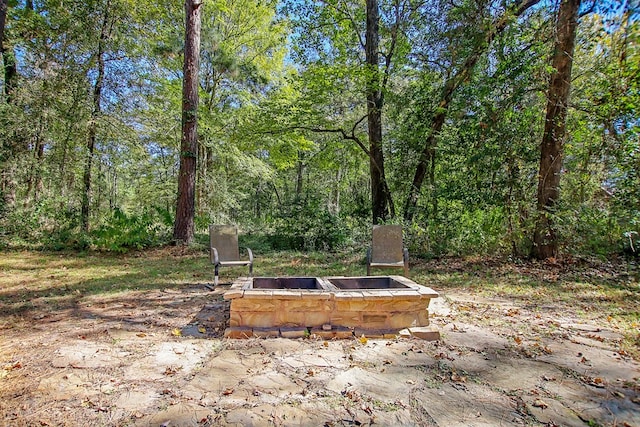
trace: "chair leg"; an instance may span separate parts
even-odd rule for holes
[[[214,287],[217,287],[218,285],[219,267],[219,265],[215,265],[214,270],[215,271],[214,276]]]

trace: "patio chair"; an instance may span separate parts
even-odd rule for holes
[[[408,249],[403,247],[403,233],[402,226],[398,225],[375,225],[372,231],[372,245],[367,251],[367,277],[371,272],[371,268],[404,268],[404,277],[408,276],[409,261]]]
[[[240,258],[238,240],[238,236],[237,227],[232,225],[209,225],[210,249],[210,260],[214,267],[215,271],[214,282],[214,286],[218,285],[219,268],[229,266],[249,266],[249,276],[252,276],[253,270],[253,254],[250,248],[246,248],[248,255],[248,260],[244,260]]]

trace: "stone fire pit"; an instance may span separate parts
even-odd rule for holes
[[[365,276],[361,277],[258,277],[254,278],[244,277],[237,279],[223,297],[231,302],[229,326],[224,335],[231,338],[266,337],[285,337],[292,338],[308,336],[314,334],[326,339],[351,337],[364,335],[368,337],[395,337],[402,329],[423,329],[429,325],[428,308],[431,299],[439,297],[437,292],[428,287],[420,285],[402,276]]]

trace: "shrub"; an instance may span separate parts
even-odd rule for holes
[[[326,250],[333,251],[347,243],[349,234],[348,228],[342,218],[314,205],[293,204],[289,210],[273,220],[272,232],[268,239],[273,249],[280,250]]]

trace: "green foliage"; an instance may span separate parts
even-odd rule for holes
[[[272,234],[268,237],[273,249],[282,250],[333,251],[342,247],[348,242],[349,232],[343,219],[336,215],[332,214],[317,204],[305,204],[297,203],[272,220]]]
[[[464,209],[463,205],[451,202],[443,205],[438,220],[425,227],[415,222],[405,226],[405,240],[412,256],[428,258],[446,256],[464,256],[482,254],[493,254],[508,253],[510,249],[507,230],[507,219],[504,209],[499,207],[489,207],[472,211]]]
[[[170,236],[172,219],[167,211],[157,208],[145,211],[141,214],[127,214],[117,207],[108,222],[91,232],[92,246],[99,250],[114,252],[125,252],[132,249],[141,249],[167,242]]]
[[[6,246],[93,249],[118,252],[165,243],[172,227],[179,159],[183,20],[182,3],[167,1],[105,0],[88,2],[49,2],[10,2],[5,47],[14,50],[19,72],[11,99],[0,95],[0,244]],[[360,1],[281,2],[205,0],[203,15],[195,222],[202,242],[207,240],[203,232],[211,222],[242,223],[248,247],[306,250],[333,250],[352,243],[365,244],[370,238],[371,201],[366,112],[363,91],[370,76],[363,64],[365,5]],[[433,141],[433,156],[417,201],[415,218],[404,228],[412,256],[430,257],[490,253],[527,254],[533,219],[542,126],[554,10],[546,4],[527,11],[487,45],[485,33],[505,3],[462,1],[402,2],[400,25],[395,27],[397,2],[380,1],[380,51],[389,52],[394,30],[396,43],[384,92],[383,143],[386,176],[399,218],[436,114],[445,113],[447,118]],[[627,15],[591,14],[580,19],[560,199],[554,217],[565,253],[605,255],[630,249],[640,229],[640,164],[638,144],[639,23]],[[96,54],[105,11],[111,19],[112,31],[102,45],[108,57],[92,170],[90,234],[78,233],[88,127],[92,114]],[[459,74],[473,52],[481,52],[474,68],[465,72],[444,108],[441,98],[451,77]],[[381,70],[388,64],[381,55]]]

